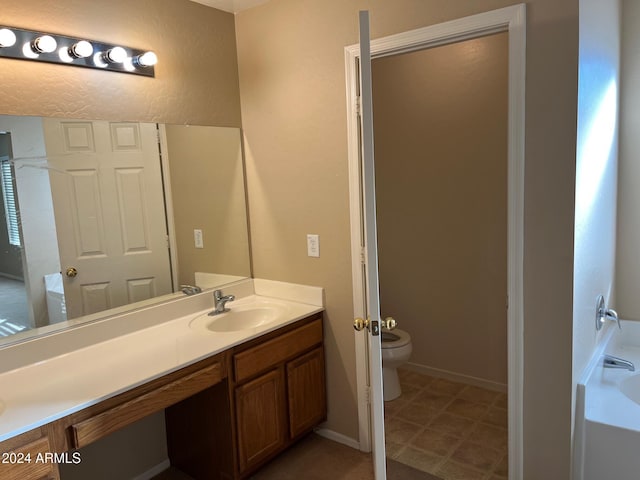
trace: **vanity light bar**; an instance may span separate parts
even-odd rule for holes
[[[71,65],[155,77],[154,66],[157,62],[157,57],[154,52],[126,47],[95,41],[5,26],[0,26],[0,57],[28,60],[32,60],[67,65]]]

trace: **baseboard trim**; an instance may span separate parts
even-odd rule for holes
[[[317,428],[313,431],[320,436],[328,439],[345,445],[358,450],[360,449],[360,443],[356,440],[352,438],[329,429],[323,428]]]
[[[166,470],[170,467],[170,461],[168,458],[163,461],[150,469],[135,477],[131,480],[150,480],[155,476]]]
[[[466,375],[413,363],[410,362],[405,364],[405,368],[420,373],[457,382],[479,387],[498,392],[505,393],[507,392],[507,384],[504,384],[476,377]]]
[[[0,273],[0,277],[2,277],[13,280],[19,281],[24,283],[24,279],[23,277],[19,277],[8,273],[3,273]]]

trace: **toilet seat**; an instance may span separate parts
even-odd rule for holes
[[[381,345],[382,349],[389,349],[402,347],[410,343],[411,341],[410,335],[406,332],[400,329],[395,329],[392,331],[382,331],[381,335],[382,339]]]

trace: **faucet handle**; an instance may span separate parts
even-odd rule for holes
[[[180,285],[181,291],[187,295],[193,295],[197,293],[201,293],[202,291],[201,287],[197,286],[187,285]]]

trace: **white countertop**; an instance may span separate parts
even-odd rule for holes
[[[284,298],[250,295],[228,304],[231,308],[266,298],[286,305],[288,314],[286,318],[254,328],[235,332],[216,333],[190,327],[190,322],[200,314],[210,311],[211,307],[170,320],[40,361],[0,374],[0,442],[4,440],[68,415],[203,359],[313,314],[322,311],[322,288],[319,294],[320,304],[302,303]],[[281,282],[268,282],[270,287]]]

